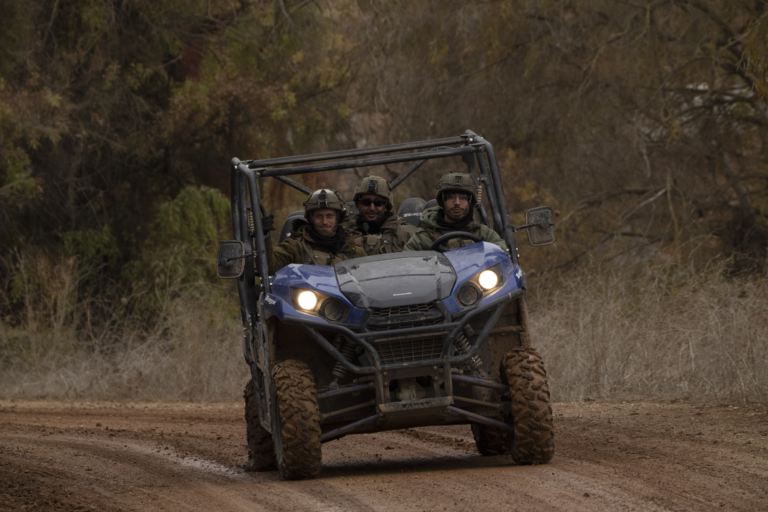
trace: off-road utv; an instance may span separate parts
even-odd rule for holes
[[[311,478],[320,472],[322,444],[348,435],[423,426],[471,424],[478,450],[484,455],[508,454],[519,464],[545,464],[554,456],[553,425],[547,377],[540,357],[530,344],[525,296],[526,277],[519,265],[513,232],[526,227],[530,243],[535,246],[553,243],[555,236],[551,209],[544,207],[527,211],[525,227],[511,225],[492,144],[468,130],[463,136],[335,152],[251,161],[231,160],[232,215],[235,240],[220,243],[217,272],[221,278],[236,278],[243,320],[243,349],[252,377],[245,390],[249,464],[251,470],[278,469],[285,479]],[[286,176],[397,163],[413,162],[391,184],[394,189],[429,160],[458,156],[479,184],[476,220],[493,228],[510,250],[481,241],[449,251],[445,244],[455,236],[473,237],[472,233],[450,233],[437,239],[429,251],[377,255],[344,261],[334,267],[291,264],[275,273],[255,271],[268,268],[261,218],[264,211],[259,194],[259,180],[271,177],[307,194],[312,191]],[[399,213],[415,223],[426,201],[414,198],[404,201]]]

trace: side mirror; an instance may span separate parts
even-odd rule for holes
[[[556,234],[553,220],[554,216],[551,207],[544,206],[530,209],[526,213],[526,224],[528,237],[530,245],[536,247],[551,244],[556,240]]]
[[[217,277],[225,279],[239,278],[244,273],[245,259],[245,255],[244,244],[239,241],[224,241],[219,244],[217,259]]]

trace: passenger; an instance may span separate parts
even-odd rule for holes
[[[368,255],[374,255],[398,252],[402,251],[405,244],[415,232],[416,228],[392,212],[393,206],[393,198],[390,182],[381,177],[370,175],[362,179],[357,185],[353,198],[359,212],[357,216],[344,224],[347,228],[356,230],[355,243],[358,247],[362,247]]]
[[[345,220],[347,213],[346,203],[337,191],[322,189],[311,193],[304,204],[306,217],[294,220],[291,224],[291,236],[272,249],[272,243],[266,242],[266,249],[269,271],[271,275],[291,263],[301,264],[334,265],[344,260],[367,256],[361,247],[356,247],[353,234],[340,225]],[[262,217],[262,227],[266,237],[274,228],[274,215]]]
[[[404,251],[411,251],[429,250],[433,243],[442,235],[453,232],[462,231],[470,233],[480,237],[484,241],[495,244],[507,250],[506,244],[498,234],[487,226],[476,223],[473,218],[477,203],[477,186],[471,175],[457,172],[450,172],[442,177],[437,184],[436,198],[438,206],[426,209],[422,213],[420,219],[420,226],[414,236],[405,244]],[[447,249],[454,249],[475,243],[470,239],[460,237],[449,240],[446,245]]]

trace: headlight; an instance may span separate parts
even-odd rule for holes
[[[320,314],[328,320],[335,322],[341,321],[344,315],[346,307],[339,301],[333,298],[329,298],[324,301],[320,308]]]
[[[485,290],[489,290],[495,288],[499,281],[497,273],[492,270],[485,270],[479,274],[478,278],[478,282],[481,287]]]
[[[467,307],[474,305],[479,299],[482,295],[482,292],[472,283],[467,283],[460,288],[457,295],[458,299],[462,306]]]
[[[341,300],[331,297],[320,292],[298,288],[290,288],[291,303],[297,311],[308,314],[321,317],[330,322],[345,322],[351,310]]]
[[[479,303],[482,299],[492,293],[502,285],[502,273],[501,264],[497,264],[480,272],[463,284],[456,293],[456,299],[463,308],[469,308],[474,306]]]
[[[316,306],[318,301],[316,294],[310,291],[304,291],[299,293],[297,301],[300,308],[307,310],[313,310]]]

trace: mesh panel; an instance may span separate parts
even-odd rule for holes
[[[415,327],[428,326],[441,324],[443,322],[443,318],[436,318],[432,319],[428,319],[419,321],[384,325],[373,325],[369,324],[368,329],[371,332],[377,332],[389,330],[401,329]]]
[[[386,308],[372,308],[371,322],[368,325],[368,331],[375,332],[425,326],[437,325],[443,322],[444,318],[433,303],[426,303]],[[415,320],[406,316],[420,313],[422,317]],[[425,318],[423,315],[429,315]]]
[[[419,304],[400,306],[388,308],[372,308],[372,317],[387,317],[412,313],[436,311],[436,307],[434,303],[425,303],[423,304]]]
[[[382,363],[388,363],[407,362],[439,358],[444,340],[444,336],[437,335],[413,340],[380,341],[373,343],[381,359]]]
[[[368,325],[368,330],[374,332],[437,325],[443,323],[444,317],[433,303],[424,303],[385,308],[372,308],[371,320]],[[377,350],[383,363],[388,363],[417,361],[438,358],[441,352],[445,334],[437,335],[428,335],[414,339],[386,340],[377,341],[372,344]],[[383,322],[377,326],[377,320]],[[415,314],[418,319],[413,319]]]

